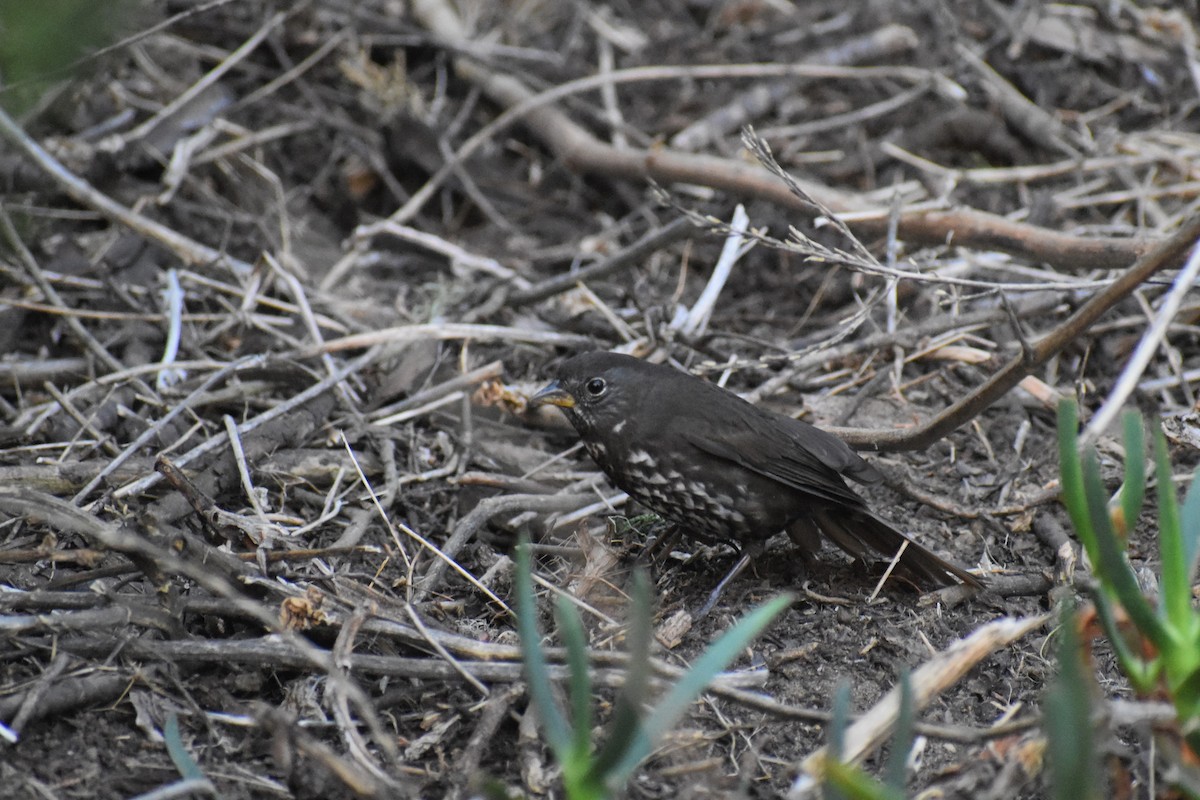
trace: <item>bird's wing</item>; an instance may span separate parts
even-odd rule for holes
[[[879,474],[863,461],[839,439],[804,423],[777,417],[748,406],[730,410],[730,415],[718,424],[680,431],[687,441],[705,453],[734,463],[741,467],[797,490],[834,503],[855,506],[862,505],[862,499],[845,484],[842,474],[869,481]]]
[[[743,468],[810,495],[838,504],[857,506],[863,503],[862,499],[847,486],[839,474],[819,463],[815,463],[810,454],[802,453],[797,456],[763,452],[757,441],[739,444],[730,437],[715,438],[689,432],[685,437],[692,445],[710,455],[727,460]]]

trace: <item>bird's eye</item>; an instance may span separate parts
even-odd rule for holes
[[[585,385],[585,389],[591,397],[599,397],[604,394],[607,388],[606,382],[601,378],[596,377],[589,380]]]

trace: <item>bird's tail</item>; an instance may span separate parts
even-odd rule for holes
[[[936,555],[890,525],[864,509],[842,508],[817,509],[812,515],[812,521],[821,532],[842,549],[856,558],[864,558],[872,553],[891,560],[904,547],[894,572],[911,580],[919,586],[943,587],[961,583],[974,587],[983,587],[982,581],[964,569]]]

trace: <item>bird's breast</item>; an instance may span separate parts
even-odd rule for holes
[[[713,465],[653,453],[643,449],[633,448],[609,468],[597,460],[617,485],[644,505],[670,520],[708,535],[729,536],[740,539],[766,537],[783,528],[790,513],[788,497],[776,487],[754,485],[759,480],[735,465],[714,469]]]

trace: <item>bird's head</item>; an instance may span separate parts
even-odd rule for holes
[[[591,432],[613,430],[625,419],[629,411],[629,399],[624,395],[638,382],[636,374],[651,366],[633,357],[606,352],[597,352],[580,355],[566,360],[553,371],[553,380],[534,395],[527,405],[532,408],[544,405],[554,405],[561,408],[578,432],[585,436]]]

